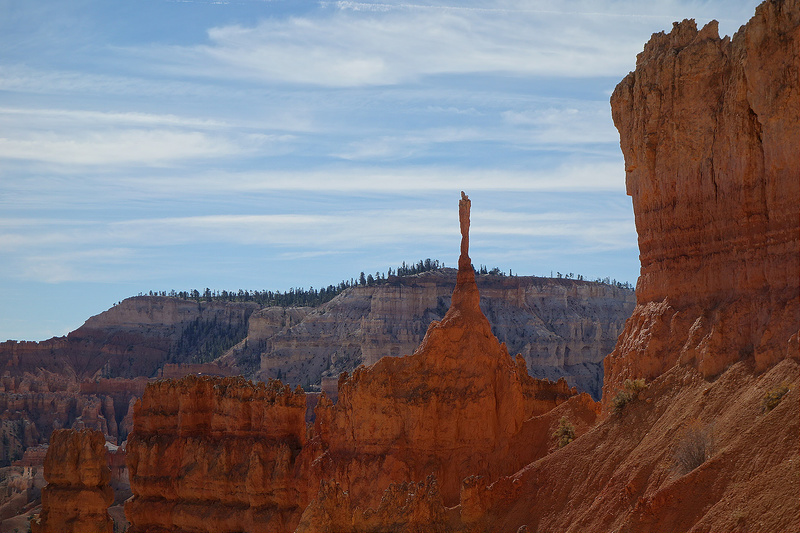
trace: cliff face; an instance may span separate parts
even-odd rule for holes
[[[306,405],[305,395],[277,382],[253,384],[242,378],[216,378],[189,376],[179,380],[164,380],[149,384],[134,413],[134,430],[128,440],[127,455],[131,489],[134,495],[124,509],[135,533],[154,531],[193,531],[216,532],[227,531],[276,532],[293,530],[308,500],[309,451],[302,453],[307,440],[305,419]]]
[[[112,533],[113,524],[107,510],[114,497],[109,485],[110,471],[107,465],[105,442],[102,433],[91,430],[57,430],[52,434],[44,465],[44,477],[48,484],[42,490],[42,513],[31,522],[32,532],[37,533]]]
[[[535,531],[795,531],[800,529],[800,467],[797,463],[800,371],[798,363],[798,268],[800,141],[798,114],[800,3],[796,0],[766,0],[748,24],[731,39],[719,39],[713,22],[698,32],[693,20],[676,24],[669,34],[655,34],[638,57],[636,70],[622,81],[610,100],[626,160],[628,192],[632,195],[641,250],[642,274],[637,289],[637,306],[605,368],[604,401],[607,408],[625,378],[648,377],[649,385],[626,405],[569,445],[488,486],[475,485],[462,492],[461,518],[471,531],[514,531],[523,526]],[[685,460],[692,448],[704,450],[689,466]],[[781,397],[774,409],[765,401]]]
[[[226,359],[243,368],[258,368],[258,375],[304,385],[318,383],[322,376],[338,376],[342,371],[351,372],[360,364],[371,365],[384,355],[398,356],[411,354],[421,341],[431,321],[442,319],[451,302],[451,295],[456,283],[456,270],[448,269],[393,279],[380,285],[352,288],[319,308],[266,308],[252,314],[247,339],[230,351]],[[531,375],[555,380],[560,377],[599,398],[602,379],[602,360],[612,349],[634,305],[633,291],[599,283],[560,279],[479,275],[476,280],[481,294],[480,307],[492,324],[492,333],[507,344],[510,352],[522,354]]]
[[[738,360],[752,360],[760,372],[786,357],[798,358],[798,234],[800,122],[798,118],[798,12],[796,0],[764,2],[743,31],[720,40],[715,21],[698,32],[694,21],[677,22],[670,34],[655,34],[637,59],[637,68],[618,85],[611,99],[614,120],[619,132],[626,165],[628,195],[632,197],[640,246],[641,274],[637,287],[637,305],[614,352],[606,360],[605,398],[627,377],[656,377],[679,361],[693,364],[706,376],[716,375]]]
[[[74,376],[77,380],[96,377],[115,377],[134,378],[139,376],[152,377],[165,362],[189,362],[198,354],[212,359],[225,351],[219,347],[229,348],[246,335],[248,317],[258,307],[255,303],[201,302],[176,298],[141,296],[127,299],[116,306],[87,320],[85,324],[65,337],[60,337],[37,343],[9,341],[0,343],[0,366],[15,375],[41,368],[64,375]]]

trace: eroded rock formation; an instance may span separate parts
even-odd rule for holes
[[[113,501],[113,492],[109,485],[110,473],[107,463],[104,435],[98,431],[85,429],[80,431],[72,430],[57,430],[53,432],[44,462],[44,476],[47,484],[42,490],[42,513],[31,522],[32,532],[37,533],[112,533],[113,524],[107,510]]]
[[[798,364],[798,217],[800,170],[799,74],[800,4],[797,0],[766,0],[748,24],[732,38],[719,39],[713,22],[698,32],[693,21],[678,22],[669,34],[655,34],[637,59],[637,70],[620,83],[611,100],[626,162],[628,190],[633,199],[642,259],[642,276],[637,287],[637,306],[613,353],[607,359],[603,401],[607,407],[625,378],[645,377],[652,381],[635,399],[568,446],[493,484],[470,483],[462,494],[461,516],[470,531],[516,531],[522,527],[541,532],[624,531],[794,531],[800,529],[800,468],[797,462],[800,371]],[[688,467],[677,459],[684,446],[706,446],[707,451]],[[764,401],[784,394],[772,410]]]
[[[163,380],[149,384],[134,413],[134,430],[129,438],[127,450],[131,491],[135,495],[126,505],[125,511],[135,533],[170,531],[226,532],[239,531],[273,533],[293,530],[307,502],[310,488],[307,477],[310,453],[302,454],[307,440],[305,419],[306,401],[304,394],[278,382],[254,384],[242,378],[218,378],[189,376],[179,380]]]
[[[752,360],[761,372],[785,357],[798,358],[799,291],[798,212],[800,179],[800,135],[798,79],[798,1],[768,0],[760,6],[746,28],[730,38],[719,39],[715,20],[698,31],[693,19],[677,23],[669,34],[654,34],[637,59],[637,68],[618,85],[610,100],[625,159],[627,190],[633,201],[642,264],[637,289],[637,306],[612,355],[605,360],[604,398],[612,396],[626,377],[656,377],[678,362],[692,363],[706,376],[715,376],[737,360]]]
[[[512,358],[494,335],[480,308],[480,298],[468,254],[468,235],[464,229],[459,273],[450,308],[441,322],[433,321],[420,347],[409,357],[384,357],[375,364],[341,376],[337,405],[323,395],[317,405],[314,431],[306,436],[306,396],[277,381],[256,385],[241,378],[188,377],[151,383],[134,410],[134,427],[127,448],[132,497],[125,511],[135,533],[162,531],[363,531],[416,530],[435,522],[448,529],[458,515],[444,506],[458,504],[463,477],[480,474],[488,483],[553,450],[554,413],[570,413],[582,434],[593,424],[600,408],[587,394],[579,394],[562,379],[556,383],[529,377],[522,357]],[[469,200],[465,196],[460,203],[462,228],[469,223]]]
[[[546,413],[576,394],[562,379],[557,383],[535,380],[528,375],[523,358],[512,359],[505,346],[498,341],[480,307],[480,297],[468,253],[469,199],[462,197],[460,208],[462,239],[458,278],[452,297],[452,304],[442,320],[432,322],[423,341],[412,355],[400,358],[384,357],[372,366],[358,368],[352,376],[344,375],[340,378],[338,403],[334,405],[322,399],[317,408],[316,431],[326,452],[316,464],[323,468],[319,477],[336,481],[351,500],[361,506],[378,507],[381,494],[374,489],[394,483],[425,479],[433,473],[445,505],[458,503],[462,480],[469,475],[479,475],[491,480],[514,471],[535,459],[543,451],[536,447],[513,447],[527,419]],[[585,395],[584,409],[594,414],[594,403]],[[330,525],[308,523],[308,532]]]

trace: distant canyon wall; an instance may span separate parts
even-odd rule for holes
[[[448,269],[393,279],[379,285],[352,288],[318,308],[266,308],[252,314],[247,338],[228,353],[224,359],[240,366],[258,368],[258,376],[277,378],[296,384],[316,384],[324,376],[337,377],[343,371],[351,372],[360,364],[371,365],[384,356],[400,356],[412,353],[423,337],[430,321],[441,319],[450,305],[450,297],[456,282],[456,270]],[[634,291],[594,282],[531,277],[477,275],[477,283],[481,293],[481,308],[491,323],[493,333],[506,344],[510,354],[521,353],[532,376],[553,379],[565,377],[569,383],[599,398],[602,379],[602,360],[612,349],[634,306]]]
[[[195,362],[200,358],[213,359],[245,336],[249,317],[260,306],[251,302],[194,301],[168,297],[140,296],[127,299],[110,309],[90,318],[79,328],[67,335],[40,342],[23,342],[9,341],[0,343],[0,369],[14,376],[41,368],[80,380],[87,378],[122,378],[154,377],[165,364]]]

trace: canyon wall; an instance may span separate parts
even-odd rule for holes
[[[798,79],[798,15],[796,1],[765,1],[745,28],[731,38],[720,39],[715,21],[698,31],[693,20],[676,23],[670,34],[655,34],[637,58],[637,68],[618,85],[610,100],[625,159],[627,191],[633,202],[640,248],[641,274],[637,286],[637,305],[613,353],[605,361],[604,399],[608,399],[627,377],[656,377],[678,362],[694,364],[705,376],[715,376],[737,360],[751,360],[761,372],[785,357],[798,358],[799,289],[798,206],[800,202],[800,135]]]
[[[183,300],[179,298],[140,296],[127,299],[108,310],[90,318],[79,328],[65,336],[39,342],[25,342],[7,341],[0,344],[0,367],[14,375],[35,371],[40,368],[80,380],[85,378],[114,377],[133,378],[141,376],[151,377],[166,363],[192,362],[197,357],[214,359],[246,335],[248,317],[258,307],[255,303]]]
[[[109,483],[111,475],[107,464],[105,442],[102,433],[92,430],[57,430],[52,434],[44,463],[44,476],[47,484],[42,490],[42,512],[30,522],[33,533],[112,533],[114,524],[106,511],[114,499]]]
[[[319,383],[323,376],[337,377],[342,372],[351,372],[360,364],[371,365],[384,355],[397,356],[410,354],[419,345],[431,320],[441,320],[450,305],[450,298],[456,282],[456,270],[445,269],[410,276],[394,277],[378,285],[351,288],[319,308],[266,308],[252,314],[247,338],[228,353],[226,359],[243,368],[258,368],[258,375],[264,379],[270,377],[307,387]],[[634,306],[634,291],[600,283],[561,279],[489,275],[475,276],[481,295],[480,307],[492,324],[492,333],[506,343],[510,353],[521,353],[532,376],[557,380],[560,376],[599,399],[602,380],[602,360],[612,349]]]

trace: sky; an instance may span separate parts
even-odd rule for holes
[[[670,31],[673,21],[695,17],[699,26],[718,19],[721,33],[731,35],[753,15],[757,1],[707,0],[619,0],[384,2],[141,0],[121,2],[102,0],[0,0],[0,339],[42,340],[69,332],[126,297],[152,291],[318,288],[430,257],[455,267],[458,254],[458,200],[462,189],[472,198],[471,255],[473,263],[525,275],[549,276],[559,272],[635,283],[639,270],[637,240],[630,199],[625,193],[623,160],[608,101],[615,86],[635,65],[635,58],[653,32]]]

